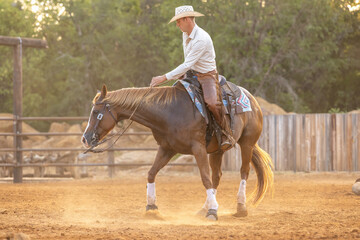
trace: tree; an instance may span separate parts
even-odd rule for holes
[[[288,111],[307,112],[326,112],[335,107],[343,111],[360,108],[359,86],[360,45],[359,10],[350,11],[347,5],[355,5],[355,0],[259,0],[255,1],[239,0],[196,1],[148,0],[85,0],[81,1],[67,0],[26,0],[21,4],[12,5],[12,1],[8,0],[0,2],[0,35],[45,38],[50,48],[45,51],[26,49],[24,53],[24,116],[71,116],[86,115],[90,112],[92,98],[103,83],[107,84],[110,90],[126,87],[141,87],[148,86],[152,77],[168,72],[183,62],[181,31],[173,24],[168,24],[177,6],[187,4],[193,5],[196,10],[205,14],[205,17],[197,18],[196,22],[210,34],[213,39],[216,52],[218,69],[227,79],[248,89],[252,92],[282,106]],[[12,49],[0,47],[0,97],[5,100],[0,102],[1,111],[12,111]],[[40,10],[34,13],[30,9],[35,6]]]

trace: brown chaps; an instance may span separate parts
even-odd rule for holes
[[[223,130],[229,134],[232,135],[228,122],[226,118],[226,111],[221,99],[220,85],[218,79],[218,74],[216,70],[206,73],[196,73],[198,80],[202,87],[204,99],[205,102],[212,113],[216,121]]]

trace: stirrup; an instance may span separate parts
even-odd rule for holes
[[[229,142],[231,141],[224,141],[226,142],[222,142],[220,147],[222,151],[226,151],[232,148],[234,146]]]
[[[236,142],[234,138],[231,133],[229,133],[226,131],[222,129],[222,133],[224,137],[225,136],[227,139],[223,142],[220,144],[222,145],[226,143],[230,144],[232,148],[234,145],[235,147]]]
[[[224,134],[222,137],[222,138],[224,137],[228,138],[226,139],[225,140],[221,142],[220,147],[220,148],[222,151],[226,151],[230,149],[235,146],[235,141],[233,137],[227,134]]]

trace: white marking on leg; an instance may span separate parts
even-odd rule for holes
[[[206,210],[206,212],[209,208],[208,207],[209,203],[208,202],[208,198],[207,198],[202,208]],[[217,193],[217,191],[215,188],[214,191],[215,197]]]
[[[243,179],[240,183],[239,190],[237,196],[237,202],[245,205],[246,201],[246,180]]]
[[[207,195],[206,204],[205,202],[206,208],[207,209],[213,209],[217,210],[219,205],[218,204],[216,200],[216,196],[217,190],[215,189],[207,189],[206,191]]]
[[[156,194],[155,183],[147,183],[147,204],[150,205],[155,205],[156,199]]]

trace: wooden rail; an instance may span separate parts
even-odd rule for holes
[[[18,145],[15,140],[13,148],[0,148],[0,154],[6,152],[12,152],[16,153],[15,156],[21,156],[21,159],[16,158],[13,163],[0,163],[0,167],[11,167],[18,171],[18,175],[14,177],[14,183],[18,183],[22,181],[22,167],[57,167],[72,166],[76,167],[93,166],[108,166],[109,177],[112,177],[115,173],[114,166],[137,166],[140,164],[118,164],[114,163],[114,151],[156,151],[158,147],[152,147],[144,148],[146,147],[123,148],[113,147],[107,150],[107,163],[80,163],[82,164],[74,163],[23,163],[23,152],[76,152],[78,153],[83,152],[87,149],[81,147],[77,148],[24,148]],[[87,121],[89,117],[13,117],[15,118],[7,117],[0,117],[0,121],[13,121],[15,126],[24,121]],[[37,133],[24,133],[20,131],[9,133],[0,133],[0,136],[10,136],[19,139],[26,136],[79,136],[79,141],[82,134],[78,132],[74,133],[65,133],[61,132],[47,133],[43,132]],[[125,133],[122,135],[152,135],[152,132],[135,132],[133,133]],[[195,165],[193,164],[170,164],[175,166],[186,165]]]
[[[292,115],[276,115],[264,116],[263,127],[263,131],[258,143],[260,147],[271,155],[276,171],[282,171],[360,171],[360,114],[294,114]],[[227,153],[224,163],[224,170],[239,170],[241,166],[241,153],[240,149],[235,149]]]
[[[291,115],[276,115],[264,116],[263,127],[263,131],[258,143],[272,157],[276,172],[277,171],[360,171],[360,114],[295,114]],[[238,147],[226,152],[223,167],[224,170],[240,171],[241,165],[241,149]],[[86,150],[82,148],[46,148],[42,149],[26,148],[0,148],[0,152],[49,151],[69,151],[80,152]],[[110,148],[108,163],[97,163],[93,166],[109,166],[109,175],[113,174],[113,166],[122,166],[114,163],[110,153],[114,151],[132,151],[143,150],[154,151],[158,148]],[[56,121],[73,120],[86,120],[88,117],[53,117],[49,118],[43,117],[29,117],[20,119],[14,118],[0,118],[0,120],[25,121],[26,120]],[[13,164],[3,163],[0,167],[13,167],[19,169],[23,167],[52,166],[88,166],[85,164],[60,163],[44,164],[40,163],[34,164],[25,164],[17,162]],[[16,136],[20,137],[29,136],[80,136],[80,133],[0,133],[0,136]],[[124,133],[128,135],[152,134],[148,132],[138,132],[136,133]]]

